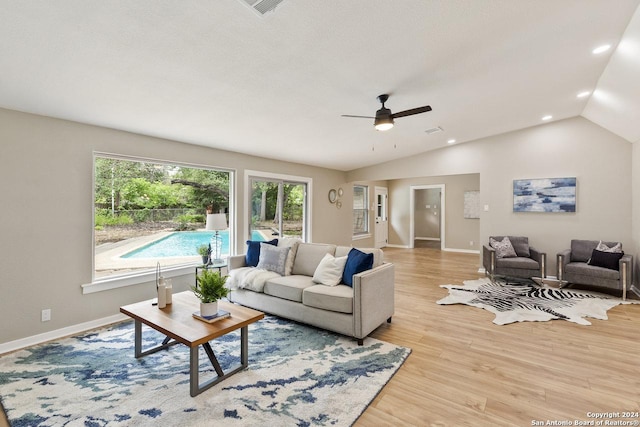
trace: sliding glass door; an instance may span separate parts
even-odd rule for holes
[[[269,240],[283,236],[300,238],[305,242],[307,238],[307,184],[303,182],[296,182],[269,178],[251,177],[250,220],[250,240]]]

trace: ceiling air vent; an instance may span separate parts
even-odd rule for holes
[[[426,130],[425,132],[430,135],[435,133],[442,132],[443,130],[440,126],[432,128]]]
[[[243,3],[251,7],[257,13],[262,16],[269,12],[271,12],[284,0],[242,0]]]

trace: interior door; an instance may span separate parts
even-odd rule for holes
[[[388,190],[384,187],[375,187],[375,248],[381,248],[387,246],[388,240]]]

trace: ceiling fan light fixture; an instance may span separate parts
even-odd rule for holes
[[[388,117],[383,117],[385,118],[376,118],[374,124],[374,126],[377,131],[386,131],[390,129],[394,126],[394,122],[392,118]]]

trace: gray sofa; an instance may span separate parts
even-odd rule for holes
[[[633,283],[633,256],[626,254],[619,260],[616,270],[587,264],[594,250],[600,242],[596,240],[571,240],[571,248],[563,251],[557,254],[557,275],[558,279],[566,281],[570,284],[586,285],[622,291],[622,299],[626,299],[626,293]],[[609,247],[615,246],[617,242],[602,242]]]
[[[531,246],[529,246],[528,238],[521,236],[508,236],[517,255],[516,257],[502,258],[498,258],[494,249],[488,244],[483,245],[483,265],[486,273],[493,282],[495,276],[502,276],[527,279],[533,277],[546,278],[546,253],[540,252]],[[506,236],[490,236],[496,240],[500,241]]]
[[[394,264],[383,262],[383,252],[379,249],[357,248],[362,252],[374,254],[373,268],[369,270],[353,275],[352,287],[342,284],[335,286],[327,286],[314,283],[312,278],[317,267],[324,255],[328,253],[336,257],[346,256],[351,249],[350,247],[313,243],[298,243],[291,252],[293,264],[289,275],[273,277],[265,281],[261,292],[245,288],[237,289],[238,283],[234,283],[235,274],[248,274],[253,267],[246,267],[245,255],[231,256],[228,260],[228,265],[232,290],[229,296],[230,301],[265,312],[356,338],[361,346],[365,337],[386,321],[390,323],[394,310]]]

